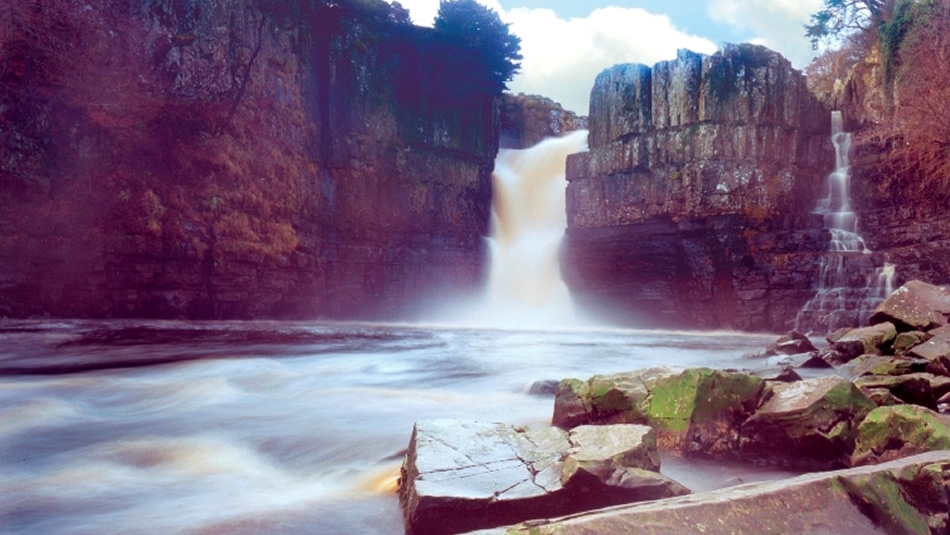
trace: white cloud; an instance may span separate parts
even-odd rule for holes
[[[438,12],[440,0],[396,0],[405,8],[409,10],[412,21],[415,25],[424,26],[432,26],[434,20]],[[501,15],[503,11],[497,0],[478,0],[480,4],[484,5],[494,10]]]
[[[811,14],[821,9],[823,5],[823,0],[710,0],[706,9],[711,19],[729,24],[735,28],[755,34],[749,41],[765,45],[782,53],[798,68],[802,68],[808,64],[814,55],[809,42],[804,36],[803,25],[808,22]]]
[[[607,7],[594,10],[585,18],[560,19],[553,11],[542,9],[514,9],[502,16],[511,26],[512,31],[522,39],[522,71],[510,84],[511,91],[544,95],[581,114],[587,114],[590,90],[597,74],[604,69],[619,63],[640,63],[651,65],[661,60],[674,58],[678,48],[687,48],[698,52],[713,53],[717,47],[711,40],[686,34],[675,28],[667,16],[653,14],[638,8]]]

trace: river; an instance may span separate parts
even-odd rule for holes
[[[530,392],[534,382],[663,365],[737,367],[755,366],[744,354],[761,350],[774,337],[731,333],[681,333],[622,330],[525,331],[434,326],[297,322],[37,321],[0,320],[0,532],[7,534],[96,534],[109,533],[258,534],[403,534],[394,480],[415,420],[442,417],[548,425],[554,397]],[[697,490],[787,475],[780,472],[727,464],[695,463],[665,457],[663,471]]]

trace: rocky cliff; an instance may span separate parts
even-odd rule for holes
[[[561,105],[546,97],[521,94],[515,95],[506,93],[502,97],[500,103],[500,147],[506,149],[526,149],[549,137],[559,137],[573,131],[586,129],[588,125],[586,116],[578,116],[575,112],[563,109]]]
[[[466,67],[478,55],[431,30],[411,26],[405,13],[382,2],[278,2],[254,0],[40,2],[27,0],[9,8],[9,22],[0,34],[2,100],[0,125],[0,315],[136,316],[215,318],[308,316],[345,317],[389,317],[408,314],[427,298],[472,290],[481,281],[490,205],[490,176],[497,147],[497,116],[492,97]]]
[[[599,74],[591,92],[589,152],[569,156],[567,174],[568,225],[562,271],[577,300],[591,307],[619,315],[634,324],[649,326],[782,330],[790,326],[798,309],[814,294],[820,256],[827,249],[829,237],[819,217],[811,213],[834,158],[831,151],[829,114],[807,91],[802,75],[778,54],[755,45],[727,45],[711,57],[681,50],[677,58],[654,66],[618,65]]]

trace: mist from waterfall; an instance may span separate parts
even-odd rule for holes
[[[841,111],[832,111],[832,140],[836,156],[835,169],[828,177],[829,195],[818,203],[817,212],[823,214],[825,227],[832,233],[828,253],[822,258],[819,269],[819,287],[816,295],[806,303],[796,318],[796,331],[829,332],[837,327],[861,325],[870,316],[876,306],[893,291],[896,266],[886,263],[882,266],[874,267],[871,252],[858,232],[857,217],[851,206],[849,153],[851,145],[851,134],[844,131]]]
[[[536,329],[578,327],[589,323],[575,310],[567,287],[561,277],[559,261],[560,248],[567,222],[565,202],[566,175],[566,156],[587,150],[587,130],[573,132],[559,138],[549,138],[530,148],[521,150],[501,149],[498,154],[492,179],[493,193],[490,237],[487,238],[490,265],[485,295],[473,306],[468,306],[455,320],[469,325],[517,329]]]

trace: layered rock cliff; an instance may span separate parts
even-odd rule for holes
[[[575,112],[565,109],[559,104],[543,96],[519,94],[515,95],[506,93],[502,97],[500,103],[500,147],[506,149],[526,149],[549,137],[559,137],[573,131],[587,129],[587,116],[578,116]]]
[[[388,317],[408,314],[427,298],[469,291],[481,282],[490,205],[490,174],[497,149],[497,117],[492,94],[470,77],[477,54],[430,30],[410,26],[404,13],[381,2],[273,2],[265,0],[150,1],[138,3],[27,0],[16,4],[0,38],[3,104],[0,115],[0,315],[135,316],[216,318],[305,316]]]
[[[600,73],[591,92],[589,152],[569,156],[567,174],[568,225],[562,271],[577,300],[593,308],[607,311],[636,325],[651,326],[781,330],[790,327],[799,308],[814,294],[820,256],[827,249],[829,237],[820,217],[811,213],[834,158],[831,151],[829,114],[807,91],[802,75],[778,54],[755,45],[728,45],[711,57],[681,50],[677,58],[654,66],[620,65]]]

